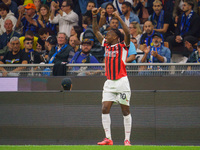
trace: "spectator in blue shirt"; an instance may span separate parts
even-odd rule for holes
[[[34,32],[34,34],[38,35],[37,34],[38,28],[38,15],[36,13],[36,8],[34,4],[32,3],[28,3],[25,7],[21,7],[19,10],[19,16],[17,21],[16,28],[21,28],[19,27],[23,26],[23,30],[22,35],[24,36],[26,32],[26,31],[30,30]],[[24,16],[25,8],[26,9],[26,13]]]
[[[70,62],[71,63],[99,63],[97,59],[95,57],[91,55],[90,51],[92,48],[92,41],[89,39],[83,39],[82,43],[81,44],[81,49],[82,47],[81,51],[76,52],[74,56]],[[96,73],[97,72],[87,71],[90,70],[97,70],[101,68],[97,67],[73,67],[72,70],[75,71],[79,71],[78,74],[79,75],[92,75]]]
[[[4,26],[6,30],[7,31],[3,33],[0,37],[0,56],[4,56],[5,52],[9,50],[9,47],[7,45],[12,37],[17,37],[19,38],[20,36],[17,32],[13,31],[13,24],[11,20],[9,19],[7,19],[4,24]]]
[[[162,41],[162,37],[160,33],[154,33],[153,37],[152,38],[152,42],[150,46],[149,46],[144,49],[144,55],[142,59],[141,60],[142,63],[146,62],[150,64],[153,63],[170,63],[171,55],[170,49],[166,47],[163,46]],[[158,70],[158,71],[162,70],[166,70],[167,68],[168,67],[156,66],[149,65],[147,68],[149,70]],[[150,75],[154,72],[148,71],[142,71],[138,74],[143,75]],[[159,72],[157,72],[159,75],[165,72],[163,71]]]
[[[127,2],[123,2],[122,5],[122,11],[123,15],[120,16],[124,22],[125,22],[128,27],[129,27],[129,24],[134,21],[138,21],[136,22],[140,23],[140,21],[137,15],[132,12],[131,3]],[[121,24],[119,24],[119,28],[122,28]]]

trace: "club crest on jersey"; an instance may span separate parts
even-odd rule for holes
[[[108,57],[116,57],[116,56],[118,53],[118,51],[106,51],[105,56]]]

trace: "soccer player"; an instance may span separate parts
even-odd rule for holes
[[[95,35],[99,41],[105,48],[105,74],[107,78],[107,80],[104,85],[103,89],[102,108],[102,122],[105,133],[106,138],[101,142],[96,143],[99,145],[113,145],[113,143],[111,135],[111,125],[110,110],[113,103],[115,102],[120,104],[124,118],[125,137],[124,144],[124,145],[128,146],[131,145],[130,142],[130,136],[132,123],[132,119],[129,108],[130,102],[130,98],[131,94],[129,82],[127,77],[127,73],[125,68],[125,64],[127,56],[128,50],[127,46],[129,46],[130,42],[130,34],[129,30],[127,26],[122,20],[117,12],[113,12],[113,17],[116,17],[120,22],[122,26],[125,33],[124,42],[120,43],[120,39],[121,35],[120,31],[117,29],[111,29],[111,30],[107,32],[105,39],[103,37],[99,30],[97,23],[97,15],[101,8],[97,9],[98,8],[93,8],[92,11],[93,16],[93,20],[92,24],[93,26],[93,30]]]

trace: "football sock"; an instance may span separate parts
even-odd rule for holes
[[[109,140],[113,140],[111,138],[111,129],[110,124],[111,126],[111,121],[110,114],[102,114],[102,123],[105,133],[106,138],[111,139]]]
[[[132,117],[130,113],[129,115],[125,116],[124,117],[124,122],[125,136],[125,140],[129,140],[130,142],[130,138],[132,123]]]

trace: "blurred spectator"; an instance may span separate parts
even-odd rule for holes
[[[183,14],[179,16],[177,27],[176,27],[174,36],[171,36],[167,38],[167,40],[169,43],[169,47],[172,53],[172,62],[182,62],[183,58],[184,60],[188,60],[184,58],[186,57],[184,56],[188,57],[188,56],[192,51],[189,50],[185,47],[184,46],[185,41],[187,41],[193,45],[194,44],[198,42],[198,37],[200,37],[200,33],[199,29],[200,23],[200,18],[197,13],[196,14],[193,10],[194,4],[192,0],[186,0],[183,2],[183,6],[182,9],[184,13]],[[180,54],[178,55],[174,55],[177,57],[173,57],[173,55],[174,54]]]
[[[30,30],[34,32],[34,34],[38,35],[37,34],[38,30],[38,15],[36,13],[36,8],[34,4],[32,3],[30,3],[25,6],[26,7],[21,7],[19,10],[19,17],[17,21],[16,28],[24,27],[23,28],[22,36],[23,35],[25,35],[26,31]],[[25,11],[25,9],[26,10],[26,14]],[[25,16],[24,14],[25,13]]]
[[[128,55],[126,61],[128,63],[136,63],[136,56],[137,54],[135,45],[131,42],[130,41],[130,46],[128,51]]]
[[[70,62],[72,58],[74,55],[74,51],[72,47],[68,44],[66,44],[67,40],[67,35],[63,32],[59,32],[57,36],[57,45],[51,49],[50,53],[49,51],[49,55],[50,61],[49,59],[49,64],[53,63]]]
[[[100,28],[100,31],[103,36],[106,36],[107,32],[111,29],[118,29],[119,25],[119,22],[117,18],[113,17],[112,17],[110,21],[110,24],[108,25],[104,25],[104,26]]]
[[[17,19],[19,15],[18,12],[18,7],[16,3],[17,2],[15,2],[11,0],[2,0],[2,4],[3,3],[8,6],[10,11],[14,14]]]
[[[128,2],[132,5],[133,5],[133,1],[131,0],[114,0],[113,3],[114,7],[115,7],[119,14],[120,15],[124,14],[122,12],[122,3],[126,1],[127,2]]]
[[[38,34],[41,40],[46,41],[46,40],[50,35],[48,28],[40,28],[38,32]]]
[[[33,41],[33,49],[36,50],[36,46],[38,38],[39,37],[34,36],[34,35],[33,31],[29,30],[27,32],[26,30],[25,36],[22,36],[18,39],[20,39],[20,49],[23,50],[24,49],[24,45],[23,42],[25,38],[31,38]]]
[[[79,26],[73,26],[71,29],[70,36],[76,36],[80,41],[80,36],[82,32],[82,28]]]
[[[116,10],[112,3],[108,3],[105,8],[104,10],[102,7],[100,14],[101,14],[99,22],[99,26],[101,27],[106,24],[109,25],[110,21],[112,17],[112,13]]]
[[[50,23],[49,18],[50,14],[50,10],[48,6],[44,4],[42,5],[41,6],[39,10],[39,14],[38,12],[39,16],[38,19],[39,27],[46,28],[50,29],[51,30],[51,34],[52,34],[56,35],[57,33],[57,32],[56,28],[57,24],[54,24]]]
[[[24,52],[20,50],[20,42],[18,37],[12,37],[10,41],[11,47],[12,47],[12,51],[8,51],[5,55],[2,61],[0,61],[0,64],[27,64],[29,59],[28,58],[27,54]],[[2,71],[2,75],[1,73],[0,76],[19,76],[19,73],[17,73],[25,68],[26,67],[18,67],[11,71],[9,71],[2,67],[0,67],[0,71]]]
[[[155,0],[153,3],[153,11],[154,9],[153,15],[152,13],[149,19],[153,24],[154,26],[154,30],[163,34],[164,38],[164,39],[170,35],[172,35],[174,28],[174,24],[172,18],[172,16],[168,12],[163,10],[162,3],[160,0]]]
[[[45,41],[44,41],[40,38],[39,38],[36,45],[36,50],[34,51],[36,51],[41,54],[41,53],[45,52]]]
[[[91,11],[92,10],[88,11],[82,16],[82,23],[83,31],[80,36],[80,41],[82,41],[83,37],[83,33],[84,33],[88,26],[92,24],[92,15]]]
[[[67,91],[71,91],[72,89],[72,82],[70,78],[64,78],[61,83],[61,85],[63,89],[63,90]]]
[[[170,13],[171,17],[173,12],[175,1],[175,0],[162,0],[163,10],[169,13]]]
[[[69,38],[69,42],[68,42],[70,46],[74,49],[74,52],[77,52],[78,51],[80,46],[79,47],[80,43],[80,42],[76,36],[70,36]]]
[[[176,0],[173,8],[173,18],[175,18],[175,22],[177,23],[178,22],[178,18],[181,14],[182,16],[183,11],[184,13],[183,9],[182,11],[183,7],[184,0]],[[198,5],[196,0],[192,0],[193,4],[194,4],[193,8],[194,12],[196,12],[197,14],[198,10]]]
[[[88,3],[89,4],[91,5],[92,1],[94,5],[95,4],[94,8],[95,7],[97,7],[97,0],[78,0],[79,2],[79,4],[81,11],[82,14],[85,14],[88,10],[92,10],[92,8],[90,8],[94,6],[92,4],[92,6],[88,7]]]
[[[85,31],[83,35],[83,39],[89,39],[91,40],[93,45],[91,50],[91,54],[96,57],[99,62],[103,62],[104,56],[104,50],[94,34],[92,27],[92,15],[91,11],[87,11],[87,12],[88,13],[84,14],[83,19],[83,23],[87,24],[85,25],[87,26]]]
[[[136,38],[132,37],[131,36],[131,41],[135,46],[137,55],[136,56],[136,62],[141,62],[141,60],[144,54],[144,52],[138,48],[138,43]]]
[[[147,3],[147,0],[133,0],[134,2],[133,7],[133,11],[134,9],[135,13],[137,13],[140,20],[140,23],[143,24],[148,20],[149,14],[149,13],[146,7],[145,7]]]
[[[4,26],[6,30],[7,31],[3,33],[0,37],[0,56],[4,56],[5,53],[9,50],[9,46],[7,46],[7,45],[12,37],[18,37],[19,39],[20,35],[18,33],[13,30],[13,24],[11,20],[10,19],[6,19],[4,25]]]
[[[33,3],[33,0],[24,0],[23,6],[25,6],[29,3]]]
[[[96,5],[94,1],[90,0],[90,2],[89,0],[87,4],[86,11],[87,11],[91,10],[96,7]]]
[[[81,51],[76,52],[74,56],[70,62],[71,63],[99,63],[97,59],[93,56],[92,56],[90,52],[92,48],[92,41],[89,39],[83,39],[82,43],[81,44]],[[85,66],[83,67],[73,67],[72,70],[74,71],[78,71],[78,76],[89,75],[94,75],[94,72],[90,72],[89,70],[97,70],[100,68],[96,67],[89,67]]]
[[[145,47],[150,45],[152,42],[152,36],[157,32],[153,30],[154,28],[154,27],[151,21],[146,21],[144,25],[144,29],[145,33],[143,34],[142,35],[140,40],[140,44],[139,49],[143,51]],[[162,43],[164,40],[163,38]]]
[[[134,21],[130,23],[129,28],[131,36],[132,37],[136,38],[136,40],[138,41],[137,45],[138,43],[138,47],[135,48],[138,48],[139,47],[139,43],[142,33],[142,31],[139,23],[135,21]]]
[[[18,6],[23,5],[24,4],[24,0],[11,0],[14,1],[17,5]]]
[[[0,17],[1,15],[0,24],[0,35],[2,35],[6,30],[4,27],[5,20],[9,19],[12,21],[13,27],[13,31],[17,22],[17,20],[13,13],[10,11],[9,10],[8,6],[3,3],[1,3],[0,6]]]
[[[50,20],[49,18],[50,22],[50,23],[55,24],[59,23],[59,32],[64,32],[69,38],[70,34],[70,33],[72,26],[77,25],[78,25],[78,15],[72,10],[73,8],[73,1],[71,0],[63,0],[62,4],[61,9],[59,7],[59,3],[55,3],[54,0],[51,4],[51,11]],[[54,16],[56,10],[57,10],[59,14],[56,16]]]
[[[154,0],[144,0],[145,2],[145,6],[147,9],[149,14],[152,14],[153,12],[153,4]]]
[[[38,52],[33,50],[32,47],[33,49],[33,43],[32,39],[28,38],[25,38],[24,41],[24,47],[26,47],[22,50],[28,55],[29,59],[28,63],[29,62],[30,63],[35,63],[33,64],[37,63],[40,63],[41,61],[40,56]]]
[[[197,50],[193,51],[192,53],[189,57],[187,61],[187,63],[200,63],[200,41],[198,41],[197,46]],[[191,67],[189,67],[188,70],[191,70]]]
[[[136,22],[140,23],[140,21],[137,15],[132,12],[131,3],[127,2],[123,2],[122,5],[122,11],[123,15],[120,16],[124,22],[125,22],[128,27],[129,27],[130,23],[134,21],[138,21]],[[119,28],[122,28],[121,24],[119,24]]]
[[[187,63],[200,63],[200,41],[198,41],[197,46],[197,50],[195,49],[193,49],[192,44],[186,41],[185,44],[185,46],[189,49],[193,50],[193,51],[189,57],[187,61]],[[200,71],[197,70],[199,70],[199,66],[197,65],[191,65],[193,66],[189,66],[188,65],[187,70],[182,70],[182,71],[181,73],[185,75],[191,75],[189,76],[193,75],[191,76],[197,75],[199,76],[200,75]]]
[[[39,16],[39,12],[41,5],[41,0],[33,0],[33,3],[36,7],[36,12]]]
[[[45,44],[45,50],[46,50],[44,54],[42,55],[43,59],[43,60],[46,64],[49,60],[48,56],[50,51],[51,51],[52,48],[56,46],[57,42],[56,36],[50,36],[46,39]]]
[[[152,45],[145,48],[144,51],[144,55],[142,59],[141,60],[142,63],[147,62],[150,64],[153,63],[170,63],[171,54],[170,50],[162,45],[162,37],[160,33],[154,33],[153,37],[152,38]],[[159,66],[148,66],[147,69],[150,70],[166,70],[166,68]],[[148,75],[152,73],[153,72],[149,72],[151,71],[144,72],[143,71],[138,74],[142,75]],[[157,72],[161,74],[163,73],[159,72]]]

